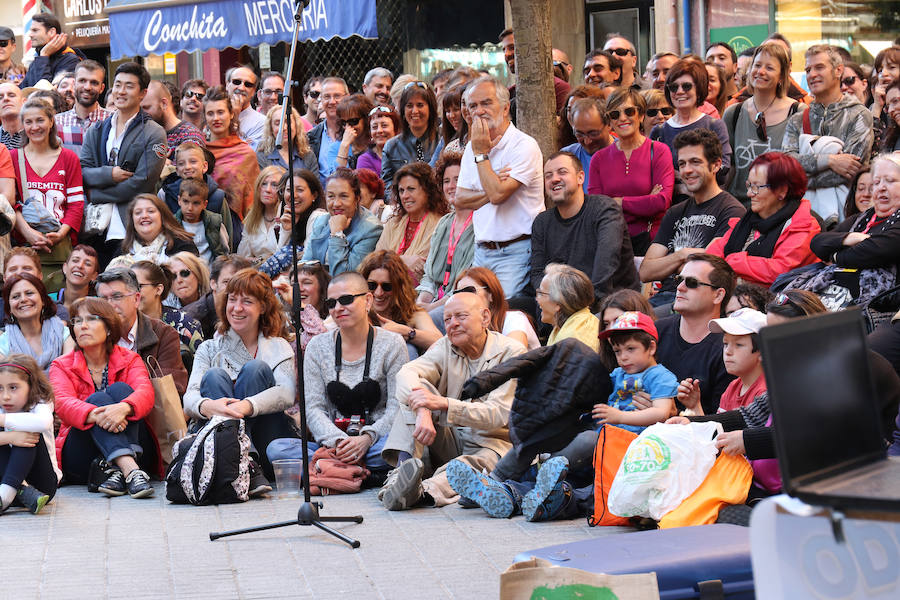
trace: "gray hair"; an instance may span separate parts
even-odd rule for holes
[[[493,85],[495,90],[495,96],[498,102],[502,105],[510,105],[510,99],[509,90],[496,78],[490,75],[483,75],[468,84],[463,95],[463,102],[467,103],[470,96],[474,89],[482,84],[489,83]]]
[[[254,87],[256,90],[259,86],[260,81],[259,76],[251,65],[239,64],[233,67],[232,67],[226,71],[225,79],[228,84],[231,80],[232,76],[237,69],[243,68],[247,69],[252,72],[254,77],[256,80]]]
[[[836,68],[843,65],[843,60],[841,56],[834,46],[826,44],[817,44],[809,47],[805,54],[807,60],[812,56],[822,53],[827,54],[832,65],[832,68]]]
[[[544,281],[546,282],[549,299],[559,305],[559,311],[556,316],[557,326],[561,327],[569,317],[580,310],[590,307],[594,300],[594,289],[590,279],[584,272],[565,264],[549,263],[545,269]]]
[[[325,84],[334,83],[338,84],[342,86],[345,94],[349,94],[349,89],[345,80],[340,77],[333,76],[324,78],[321,82],[321,86],[324,88]]]
[[[122,282],[130,290],[136,292],[140,292],[140,286],[136,275],[132,269],[120,267],[110,268],[98,275],[96,279],[96,284],[109,284],[115,282]]]
[[[603,49],[606,49],[606,45],[613,39],[622,39],[626,41],[632,53],[637,56],[636,48],[632,41],[623,35],[619,32],[612,32],[607,34]]]
[[[386,77],[393,81],[393,75],[391,71],[385,68],[381,67],[375,67],[367,72],[364,78],[364,85],[369,85],[374,77]]]
[[[896,151],[888,153],[883,153],[878,155],[872,160],[871,167],[872,171],[874,171],[876,164],[880,162],[888,162],[893,164],[896,168],[900,169],[900,151]]]

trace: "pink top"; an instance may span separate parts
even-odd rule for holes
[[[662,219],[671,202],[674,185],[674,169],[670,148],[665,144],[648,139],[634,151],[626,164],[625,155],[614,143],[596,152],[590,160],[588,194],[602,194],[611,197],[623,197],[622,206],[629,233],[633,237],[649,230],[651,240],[655,237]],[[649,194],[656,184],[662,185],[662,191],[656,194]],[[650,154],[651,143],[653,147],[652,162]]]
[[[749,387],[746,393],[742,394],[740,393],[743,383],[739,377],[734,379],[725,390],[720,399],[720,404],[718,412],[723,412],[737,409],[751,404],[755,397],[766,391],[767,387],[764,374],[760,374],[756,381]]]

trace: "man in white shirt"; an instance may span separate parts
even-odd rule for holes
[[[466,90],[463,100],[472,118],[469,141],[463,154],[455,204],[460,208],[474,210],[473,223],[476,244],[472,265],[490,268],[497,276],[508,298],[518,294],[527,286],[531,252],[531,233],[533,220],[544,208],[542,176],[542,155],[536,140],[516,128],[509,120],[509,91],[493,77],[485,76],[474,81]],[[500,176],[505,168],[510,171]]]
[[[238,66],[231,69],[226,73],[226,90],[231,99],[233,110],[239,112],[238,118],[240,125],[240,137],[249,143],[254,150],[262,139],[266,118],[251,107],[251,99],[256,93],[258,78],[251,68],[244,66]]]

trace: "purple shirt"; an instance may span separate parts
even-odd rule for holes
[[[381,159],[370,149],[358,157],[357,164],[357,169],[362,168],[366,168],[371,170],[374,172],[380,177],[382,172],[381,163]]]

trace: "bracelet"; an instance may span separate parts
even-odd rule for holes
[[[344,156],[338,154],[336,157],[336,158],[344,160],[348,160],[349,158],[349,156],[348,155]]]

